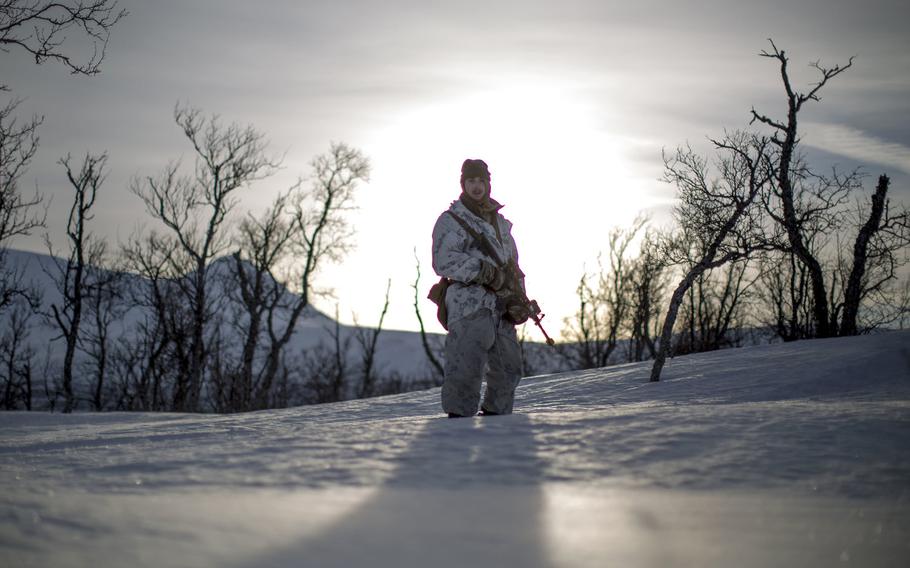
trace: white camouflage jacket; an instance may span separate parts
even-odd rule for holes
[[[512,223],[499,213],[495,213],[495,220],[499,228],[500,240],[493,225],[471,212],[460,200],[455,200],[447,212],[440,215],[433,229],[432,261],[434,270],[438,275],[452,280],[446,295],[448,325],[481,309],[488,309],[495,313],[503,309],[497,302],[497,294],[474,281],[480,273],[483,261],[496,265],[496,259],[489,258],[475,243],[474,239],[448,211],[455,213],[477,232],[486,236],[502,263],[507,263],[510,258],[518,262],[518,254],[511,232]]]

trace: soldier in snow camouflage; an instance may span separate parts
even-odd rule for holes
[[[475,416],[479,405],[483,414],[508,414],[512,412],[515,390],[521,377],[521,352],[513,322],[522,322],[528,318],[526,306],[513,304],[507,300],[515,295],[512,288],[525,285],[519,275],[509,274],[506,267],[510,260],[517,262],[517,251],[510,232],[513,225],[498,212],[503,206],[490,197],[490,172],[484,160],[468,159],[461,166],[461,196],[438,218],[433,231],[433,268],[437,274],[450,280],[446,296],[448,334],[445,347],[446,359],[444,383],[442,389],[442,409],[451,417]],[[484,378],[487,384],[481,404],[481,389]],[[489,244],[484,247],[478,246],[478,236]]]

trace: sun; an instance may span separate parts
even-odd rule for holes
[[[494,193],[515,204],[519,201],[541,203],[563,200],[586,210],[580,214],[584,219],[589,211],[598,224],[619,224],[632,217],[645,205],[630,185],[633,178],[624,155],[621,136],[609,131],[609,115],[598,102],[585,99],[581,88],[568,84],[558,85],[541,82],[506,81],[503,85],[449,97],[441,97],[437,102],[404,112],[390,120],[389,126],[375,137],[372,151],[377,168],[387,167],[389,177],[412,180],[420,185],[451,177],[452,170],[466,157],[482,158],[489,164],[494,177]]]
[[[458,194],[459,167],[465,158],[483,158],[491,167],[493,196],[506,205],[503,214],[514,222],[522,267],[529,276],[529,293],[537,293],[549,313],[553,332],[561,328],[561,320],[575,309],[574,290],[583,267],[594,263],[611,226],[628,225],[638,212],[649,205],[638,191],[623,150],[622,137],[609,130],[609,115],[596,101],[586,100],[578,86],[525,81],[505,81],[499,85],[455,95],[441,95],[436,101],[389,116],[385,128],[376,130],[363,145],[373,164],[371,186],[358,197],[360,209],[355,220],[360,238],[357,254],[350,259],[351,274],[338,280],[359,282],[359,292],[377,296],[382,292],[363,290],[364,279],[354,276],[354,268],[379,276],[382,284],[387,274],[413,274],[415,246],[425,275],[431,277],[428,238],[436,217]],[[413,314],[404,310],[403,319],[392,327],[412,328]],[[406,289],[397,302],[409,306]]]

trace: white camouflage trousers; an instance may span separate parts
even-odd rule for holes
[[[514,326],[502,319],[501,315],[486,309],[482,309],[450,324],[445,346],[446,357],[444,382],[442,389],[442,407],[444,412],[470,417],[477,413],[483,378],[487,380],[483,398],[482,409],[496,414],[508,414],[512,413],[515,391],[521,378],[521,351]]]

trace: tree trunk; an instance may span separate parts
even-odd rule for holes
[[[697,271],[695,270],[691,271],[682,279],[673,293],[663,325],[650,377],[650,382],[658,382],[667,357],[671,349],[672,333],[680,307],[686,294],[693,282],[704,269]]]
[[[82,253],[82,241],[81,234],[76,243],[77,261],[76,259],[75,274],[71,291],[64,291],[65,295],[72,294],[70,298],[72,315],[68,328],[65,333],[66,343],[63,372],[63,385],[65,400],[63,413],[71,413],[75,407],[75,395],[73,391],[73,366],[75,353],[80,330],[81,322],[84,279],[84,261]]]
[[[13,345],[8,346],[9,352],[9,357],[3,362],[6,363],[7,381],[4,393],[4,409],[9,410],[13,410],[15,407],[13,401],[13,389],[16,372],[14,355],[15,351],[15,346]]]
[[[818,338],[833,335],[830,330],[826,288],[824,281],[824,276],[820,263],[810,251],[803,240],[795,209],[793,188],[790,177],[792,158],[797,139],[797,114],[796,101],[791,96],[786,137],[782,145],[781,156],[778,173],[778,182],[781,194],[786,232],[793,252],[808,270],[812,289],[813,314]]]
[[[27,411],[32,411],[32,375],[31,362],[29,358],[24,365],[24,377],[23,377],[25,385],[25,406]]]
[[[95,410],[100,412],[102,410],[103,402],[102,398],[107,364],[107,332],[102,332],[101,327],[103,323],[100,318],[96,318],[96,324],[99,328],[99,348],[97,366],[97,373],[96,386],[93,399]]]
[[[866,270],[868,246],[869,242],[877,231],[883,214],[887,192],[891,180],[885,175],[880,175],[875,193],[872,197],[872,206],[868,219],[858,233],[853,250],[853,264],[846,288],[844,302],[844,308],[839,335],[844,336],[857,335],[858,331],[857,324],[858,309],[862,295],[862,280]]]

